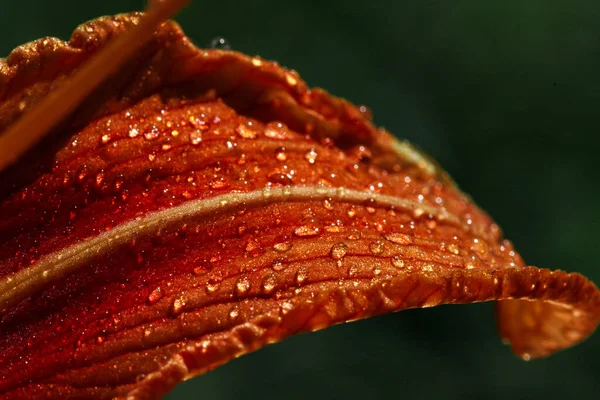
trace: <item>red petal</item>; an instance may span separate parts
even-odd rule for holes
[[[600,319],[600,291],[581,275],[527,267],[491,219],[465,196],[429,158],[369,123],[368,112],[317,89],[310,91],[297,75],[273,63],[234,52],[196,49],[173,22],[162,27],[146,51],[83,104],[77,113],[0,177],[0,393],[6,398],[103,398],[128,395],[138,399],[157,398],[183,379],[205,372],[237,356],[299,332],[320,329],[337,323],[408,308],[499,299],[500,333],[523,358],[544,356],[581,341],[595,329]],[[0,129],[6,129],[32,104],[37,103],[115,35],[127,29],[140,15],[98,19],[77,29],[69,44],[53,39],[28,44],[14,51],[0,66]]]

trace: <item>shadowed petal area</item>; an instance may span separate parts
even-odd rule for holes
[[[159,398],[180,381],[205,372],[233,358],[300,332],[317,330],[339,323],[404,309],[497,300],[500,333],[518,355],[526,359],[545,356],[578,343],[592,333],[600,320],[600,291],[582,275],[527,266],[502,234],[498,226],[453,184],[451,180],[430,158],[371,124],[369,112],[317,89],[309,90],[297,74],[268,61],[229,51],[196,49],[174,23],[166,23],[140,55],[92,95],[72,116],[7,170],[0,172],[0,395],[4,398]],[[20,115],[62,83],[107,42],[139,21],[140,13],[101,18],[77,28],[69,43],[49,38],[21,46],[0,63],[0,130],[5,131]]]

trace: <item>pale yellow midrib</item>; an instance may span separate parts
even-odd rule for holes
[[[247,207],[263,205],[280,202],[310,201],[330,199],[345,202],[362,204],[374,200],[378,206],[395,207],[409,211],[430,214],[436,218],[469,229],[457,216],[445,210],[397,197],[370,192],[339,188],[300,186],[291,186],[280,188],[266,188],[245,193],[232,193],[205,199],[191,200],[168,209],[151,212],[140,218],[123,223],[91,239],[70,246],[43,257],[31,266],[6,277],[0,283],[0,315],[4,315],[10,307],[53,282],[87,264],[96,257],[122,246],[135,239],[188,220]]]

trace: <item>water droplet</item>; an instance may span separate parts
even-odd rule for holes
[[[337,260],[341,260],[346,254],[348,250],[348,245],[344,243],[337,243],[331,248],[330,255],[332,259]]]
[[[230,311],[229,315],[232,320],[236,319],[239,315],[239,309],[236,307]]]
[[[392,234],[385,235],[384,238],[393,243],[403,245],[409,245],[413,243],[413,237],[409,235],[401,233],[390,233]]]
[[[155,303],[163,297],[163,295],[162,291],[160,287],[157,287],[150,293],[148,297],[148,301],[150,304],[154,304]]]
[[[279,122],[270,122],[266,127],[264,132],[265,136],[274,139],[278,140],[282,140],[286,139],[288,134],[287,130],[287,126]]]
[[[470,249],[476,253],[482,260],[487,260],[489,257],[489,248],[487,244],[482,240],[478,239],[474,239]]]
[[[296,283],[299,284],[301,284],[307,279],[305,271],[301,269],[299,269],[296,273],[294,278]]]
[[[377,255],[379,255],[383,253],[385,245],[383,241],[379,240],[372,242],[369,246],[369,248],[372,254]]]
[[[108,134],[104,134],[103,136],[102,134],[101,140],[102,144],[106,144],[111,140],[111,136]]]
[[[96,175],[96,186],[99,187],[101,186],[104,180],[105,176],[105,174],[101,172]]]
[[[129,134],[128,134],[130,138],[134,138],[138,136],[139,135],[139,131],[135,128],[132,128],[129,130]]]
[[[221,178],[222,179],[218,179],[212,180],[209,184],[210,188],[213,189],[224,189],[229,187],[231,185],[225,179]]]
[[[229,42],[223,37],[216,37],[212,39],[210,43],[210,47],[214,49],[225,50],[230,50],[231,46]]]
[[[295,235],[301,237],[311,237],[320,235],[321,229],[320,227],[313,225],[305,225],[298,227],[294,232]]]
[[[183,308],[184,307],[186,303],[185,303],[184,299],[180,298],[176,298],[178,299],[175,299],[172,306],[172,310],[175,315],[177,315],[182,312]]]
[[[157,128],[155,127],[154,127],[149,131],[144,133],[144,138],[149,141],[152,141],[158,138],[159,136],[159,132]]]
[[[261,290],[263,294],[271,294],[274,290],[277,284],[277,281],[274,275],[268,275],[263,279],[262,283]]]
[[[276,159],[279,161],[283,162],[287,160],[287,156],[285,152],[285,148],[284,150],[278,151],[276,154]]]
[[[202,136],[201,132],[197,131],[195,131],[190,134],[190,143],[193,145],[199,145],[202,141]]]
[[[392,265],[397,268],[404,268],[405,264],[404,260],[403,260],[398,256],[394,256],[391,261]]]
[[[249,240],[246,245],[245,250],[247,252],[251,252],[259,248],[260,247],[259,243],[253,240]]]
[[[240,124],[236,129],[237,134],[241,137],[245,139],[255,139],[257,136],[257,132],[254,130],[252,122],[249,122],[245,124]]]
[[[273,173],[271,173],[268,177],[269,182],[282,185],[289,185],[293,183],[293,179],[291,175],[277,172]]]
[[[315,150],[314,148],[313,148],[305,154],[305,158],[310,164],[314,164],[316,161],[318,154]]]
[[[323,201],[323,205],[325,209],[330,210],[330,211],[334,209],[333,203],[331,199],[326,199]]]
[[[286,264],[281,260],[277,259],[272,262],[272,266],[273,270],[278,271],[282,271],[284,268],[285,270]]]
[[[284,316],[286,314],[293,310],[294,306],[292,305],[294,304],[289,301],[285,301],[281,306],[281,311]]]
[[[456,255],[460,254],[459,253],[459,249],[457,245],[455,244],[450,244],[447,246],[447,250],[452,253]]]
[[[242,277],[237,281],[236,286],[236,292],[238,296],[241,296],[245,294],[249,291],[250,287],[250,282],[248,278],[246,277]]]
[[[213,293],[217,291],[219,287],[220,283],[220,279],[214,278],[210,278],[207,283],[206,286],[206,291],[209,293]]]
[[[292,243],[288,242],[280,242],[282,243],[278,243],[273,246],[274,249],[280,252],[285,252],[289,251],[292,247]]]

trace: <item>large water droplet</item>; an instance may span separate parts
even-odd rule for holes
[[[242,277],[237,281],[236,286],[236,292],[238,296],[241,296],[245,294],[249,291],[250,287],[250,282],[248,278],[246,277]]]
[[[470,249],[478,255],[480,259],[485,260],[489,259],[489,248],[487,244],[482,240],[478,239],[474,239]]]
[[[334,260],[341,260],[346,254],[348,250],[348,245],[344,243],[337,243],[331,248],[330,255]]]
[[[270,122],[266,127],[264,132],[265,136],[274,139],[281,140],[286,139],[288,134],[287,130],[287,126],[279,122]]]
[[[393,233],[383,236],[389,241],[396,244],[405,245],[409,245],[413,243],[413,237],[409,235],[401,233]]]
[[[369,246],[369,248],[372,254],[377,255],[379,255],[383,253],[385,245],[383,241],[379,240],[372,242]]]
[[[215,292],[218,290],[220,283],[220,279],[214,278],[210,278],[207,283],[206,286],[206,291],[210,294]]]
[[[280,242],[282,243],[277,243],[272,247],[276,250],[280,252],[285,252],[289,251],[292,247],[292,243],[290,242]]]

